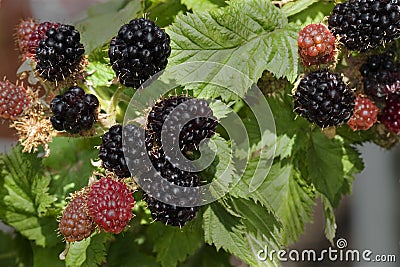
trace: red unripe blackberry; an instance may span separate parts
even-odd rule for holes
[[[340,75],[326,70],[318,70],[308,74],[300,80],[299,84],[294,94],[294,99],[295,111],[299,114],[322,128],[337,126],[348,121],[353,114],[355,97],[354,94],[343,81]]]
[[[334,36],[327,27],[323,24],[310,24],[305,27],[299,32],[299,36],[297,40],[298,44],[298,51],[303,65],[307,66],[325,64],[333,60],[335,56],[336,50],[336,41]]]
[[[41,39],[37,47],[35,56],[36,64],[37,62],[36,69],[37,73],[42,77],[50,81],[61,81],[72,75],[74,73],[78,71],[84,55],[84,49],[83,44],[80,43],[80,33],[71,25],[60,25],[58,28],[54,27],[47,30],[45,37]]]
[[[34,58],[36,53],[36,50],[41,40],[46,37],[46,33],[49,29],[53,28],[57,29],[58,28],[60,24],[59,23],[47,22],[42,22],[35,27],[35,29],[29,37],[27,44],[27,51],[29,56]]]
[[[355,102],[354,113],[353,115],[347,123],[353,131],[363,130],[367,130],[372,127],[377,120],[379,109],[372,100],[365,96],[357,95]]]
[[[62,95],[58,95],[51,101],[50,105],[53,115],[50,120],[55,130],[62,131],[64,130],[70,133],[74,134],[91,129],[96,120],[97,113],[97,109],[99,106],[99,102],[96,96],[89,94],[85,94],[84,90],[77,86],[72,86]]]
[[[16,85],[7,80],[3,81],[0,81],[0,117],[4,119],[14,119],[21,115],[26,108],[31,104],[31,100],[26,91],[24,87],[20,85]]]
[[[171,50],[170,45],[170,37],[152,21],[144,18],[131,20],[128,24],[123,25],[119,30],[118,35],[112,38],[108,52],[111,64],[113,69],[116,73],[121,83],[127,86],[138,88],[149,78],[162,70],[166,67]]]
[[[135,203],[132,193],[127,187],[125,183],[105,177],[91,185],[87,200],[87,207],[89,215],[98,226],[105,231],[117,234],[123,230],[132,218],[132,209]]]
[[[28,46],[31,35],[34,33],[38,26],[34,20],[32,19],[28,19],[26,20],[21,20],[19,24],[17,26],[16,32],[17,42],[18,48],[22,56],[22,60],[29,56],[28,49],[29,51],[29,46]]]
[[[340,41],[350,50],[364,51],[375,48],[400,37],[400,2],[397,0],[349,0],[349,1],[337,4],[334,9],[328,20],[331,31],[340,37]]]
[[[88,216],[86,208],[86,196],[84,193],[73,198],[68,204],[63,212],[62,216],[59,222],[59,231],[64,237],[67,242],[73,242],[82,240],[90,236],[94,230],[95,226],[91,218]]]
[[[400,105],[399,96],[397,95],[390,95],[386,101],[386,105],[384,109],[382,110],[380,120],[388,129],[396,134],[400,134]]]

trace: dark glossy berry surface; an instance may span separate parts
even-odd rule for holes
[[[111,64],[121,83],[127,86],[138,88],[149,78],[162,70],[166,67],[171,50],[170,45],[170,37],[152,21],[144,18],[139,18],[131,21],[120,28],[118,35],[112,38],[108,52]]]
[[[355,98],[354,94],[343,81],[340,75],[324,70],[319,70],[310,73],[300,80],[299,84],[294,94],[295,111],[302,116],[321,127],[324,128],[332,126],[337,126],[348,121],[354,113],[354,104]]]
[[[64,130],[70,133],[74,134],[91,129],[96,120],[97,111],[99,104],[97,97],[90,94],[86,94],[82,88],[76,86],[72,86],[62,95],[58,95],[51,101],[50,105],[53,115],[50,120],[55,130],[62,131]],[[90,102],[86,101],[89,97]]]
[[[36,50],[35,59],[37,63],[36,70],[41,77],[50,81],[62,81],[78,70],[84,55],[84,48],[80,41],[80,34],[72,25],[61,25],[57,28],[54,27],[47,30],[45,37],[40,40]]]
[[[400,0],[350,0],[349,1],[337,4],[334,9],[328,20],[330,30],[336,35],[340,36],[340,41],[350,50],[364,51],[375,48],[384,44],[392,41],[400,37]]]

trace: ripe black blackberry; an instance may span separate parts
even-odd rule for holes
[[[396,0],[351,0],[336,5],[328,20],[331,31],[336,35],[340,35],[340,40],[349,50],[365,51],[377,47],[394,40],[400,37],[400,1]]]
[[[362,65],[360,69],[360,72],[363,77],[364,93],[376,99],[386,98],[389,93],[400,93],[400,87],[396,85],[400,79],[400,66],[394,62],[393,58],[385,54],[379,55],[373,55],[367,58],[367,62]]]
[[[348,121],[353,114],[354,110],[355,95],[354,94],[343,81],[340,75],[324,70],[318,70],[308,74],[300,80],[299,84],[294,94],[294,99],[295,111],[310,121],[323,128],[333,126],[337,126]]]
[[[37,63],[36,70],[40,76],[50,81],[62,81],[78,70],[84,55],[84,48],[80,41],[80,34],[72,25],[61,25],[56,28],[51,28],[46,31],[46,35],[40,42],[36,50],[35,59]]]
[[[148,115],[146,129],[146,146],[149,156],[153,163],[162,161],[164,156],[163,147],[165,144],[173,148],[179,147],[180,151],[176,150],[171,153],[172,149],[168,149],[170,157],[177,158],[173,155],[182,152],[186,155],[191,154],[198,150],[200,142],[205,139],[210,138],[214,135],[218,122],[209,106],[207,100],[191,98],[186,96],[174,96],[163,99],[156,103]],[[163,130],[165,139],[162,143],[162,136]]]
[[[166,67],[171,50],[170,45],[170,39],[167,33],[160,29],[153,21],[142,18],[132,20],[127,24],[123,25],[119,30],[118,35],[112,38],[108,52],[111,64],[113,69],[116,73],[121,83],[127,86],[138,88],[149,78],[162,70]]]
[[[77,86],[72,86],[62,95],[58,95],[52,100],[50,105],[53,115],[50,120],[55,130],[62,131],[64,130],[72,134],[78,133],[82,131],[90,130],[96,120],[97,110],[99,106],[99,102],[96,96],[91,94],[85,94],[84,90]]]
[[[200,184],[200,179],[198,175],[194,173],[189,173],[172,168],[170,168],[164,172],[165,178],[161,178],[161,180],[154,179],[155,175],[153,171],[141,176],[139,183],[142,189],[144,198],[146,202],[154,220],[159,221],[167,225],[182,227],[189,221],[195,218],[199,208],[193,204],[200,202],[201,193],[198,187]],[[170,183],[181,186],[180,190],[172,190],[170,184]],[[177,204],[168,204],[164,202],[172,202]]]
[[[143,172],[149,169],[149,165],[147,158],[144,141],[144,131],[142,128],[132,125],[127,125],[123,127],[120,125],[114,125],[103,135],[102,144],[100,147],[99,156],[103,163],[104,168],[115,173],[119,178],[132,176],[130,175],[135,175],[139,172]]]

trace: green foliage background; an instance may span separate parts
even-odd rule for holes
[[[100,137],[78,138],[57,137],[51,142],[51,157],[43,159],[36,154],[22,154],[20,146],[15,147],[8,154],[0,156],[0,219],[16,230],[11,235],[0,232],[0,266],[165,266],[230,266],[229,258],[232,254],[252,266],[279,266],[278,260],[259,262],[254,253],[266,246],[270,249],[282,248],[296,241],[307,223],[311,222],[313,209],[317,198],[322,198],[325,208],[326,236],[332,243],[335,236],[335,219],[333,211],[343,195],[350,193],[354,175],[363,169],[362,159],[353,145],[355,139],[359,142],[370,140],[370,133],[353,133],[343,128],[333,140],[325,136],[320,129],[294,114],[290,93],[297,78],[302,71],[298,63],[297,46],[297,34],[300,28],[309,23],[322,21],[332,10],[334,4],[323,1],[305,0],[292,1],[279,9],[268,0],[156,0],[136,1],[116,0],[94,6],[88,10],[88,19],[76,25],[80,31],[90,63],[87,70],[90,75],[83,87],[99,96],[102,107],[115,116],[118,122],[122,122],[125,108],[133,89],[117,86],[111,82],[114,76],[107,57],[107,44],[122,24],[145,14],[166,29],[171,38],[172,51],[168,68],[181,63],[203,60],[226,64],[239,70],[256,82],[271,74],[280,81],[281,88],[275,88],[273,83],[259,83],[261,90],[275,93],[265,95],[275,117],[277,136],[275,153],[272,167],[259,188],[251,193],[249,185],[256,166],[267,158],[260,158],[258,151],[266,148],[261,141],[268,133],[259,133],[248,108],[237,101],[237,97],[207,84],[187,88],[194,96],[215,98],[231,105],[242,118],[251,139],[253,153],[243,177],[234,189],[223,198],[202,208],[196,219],[181,229],[152,222],[149,212],[143,202],[139,200],[134,209],[135,217],[126,231],[118,235],[98,233],[83,241],[72,244],[65,261],[59,261],[58,256],[64,248],[61,237],[57,235],[57,219],[65,205],[68,194],[85,186],[94,169],[90,160],[97,160]],[[220,135],[215,137],[222,151],[228,151],[231,144]],[[218,172],[228,163],[222,161],[214,166]],[[243,83],[243,95],[251,84]],[[230,175],[237,175],[232,168]],[[135,193],[136,200],[141,196]]]

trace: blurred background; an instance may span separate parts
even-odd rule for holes
[[[336,238],[346,238],[349,249],[370,249],[376,254],[391,254],[396,255],[397,263],[364,263],[334,262],[312,263],[308,262],[302,263],[285,263],[283,266],[400,266],[399,242],[400,238],[400,193],[399,175],[400,171],[400,151],[397,146],[389,152],[370,143],[360,147],[366,167],[363,172],[356,179],[353,189],[353,194],[343,199],[340,205],[336,210],[337,220],[337,233]],[[103,0],[0,0],[0,78],[5,76],[12,81],[16,80],[16,71],[20,64],[13,35],[15,27],[21,19],[32,17],[42,20],[54,20],[66,23],[82,19],[85,15],[85,9],[95,2],[103,2]],[[324,235],[324,222],[322,205],[318,204],[315,208],[315,214],[314,223],[308,225],[300,240],[291,247],[301,250],[306,249],[314,249],[318,250],[327,249],[330,245]],[[6,151],[16,140],[14,133],[8,126],[8,122],[1,122],[0,127],[0,151]],[[0,224],[1,229],[7,231],[13,230]]]

